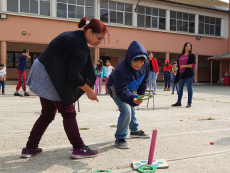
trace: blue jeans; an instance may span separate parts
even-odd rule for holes
[[[170,82],[171,76],[170,72],[164,72],[165,88],[166,89],[168,85],[169,90],[170,88]]]
[[[128,132],[128,126],[131,131],[135,131],[138,130],[139,124],[138,126],[137,120],[135,116],[135,107],[133,107],[128,104],[123,102],[117,97],[113,98],[114,101],[118,107],[120,111],[120,115],[118,119],[117,126],[117,130],[115,134],[115,138],[118,139],[123,139],[127,136]]]
[[[153,89],[152,88],[152,84],[154,88],[154,93],[156,91],[156,87],[157,73],[154,72],[154,71],[150,71],[152,72],[149,72],[149,90]]]
[[[1,82],[0,80],[0,92],[1,90],[1,86],[2,88],[2,93],[5,93],[5,81]]]
[[[183,95],[183,90],[185,82],[187,84],[188,98],[188,104],[191,104],[192,103],[192,99],[193,93],[192,87],[194,76],[192,76],[192,77],[184,79],[179,79],[179,88],[178,99],[177,103],[181,104],[182,97]],[[180,76],[181,78],[181,75],[184,73],[181,73]]]
[[[172,78],[173,87],[172,88],[172,92],[174,93],[175,86],[176,86],[177,94],[179,91],[179,83],[174,84],[174,82],[176,75],[173,75]]]

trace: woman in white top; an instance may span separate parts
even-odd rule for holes
[[[110,61],[108,60],[106,60],[106,67],[105,65],[106,71],[106,75],[107,73],[105,80],[105,87],[106,93],[104,94],[109,94],[109,93],[108,89],[106,85],[108,81],[110,75],[115,68],[112,66],[111,65]]]

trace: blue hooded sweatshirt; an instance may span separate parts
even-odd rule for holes
[[[147,61],[147,52],[143,46],[138,42],[137,41],[133,41],[130,45],[127,51],[125,59],[121,62],[120,62],[116,68],[111,74],[108,81],[107,85],[111,97],[118,97],[121,101],[126,103],[130,105],[131,106],[138,106],[133,101],[134,98],[139,96],[138,95],[140,95],[144,95],[145,93],[147,80],[148,80],[149,71],[150,69],[149,64]],[[132,64],[133,60],[137,57],[140,57],[138,56],[142,56],[146,57],[146,60],[144,64],[138,71],[134,69],[133,70]],[[135,95],[133,91],[137,91],[137,95]]]

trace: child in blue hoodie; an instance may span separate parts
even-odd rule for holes
[[[118,107],[120,111],[120,115],[118,119],[117,128],[115,135],[116,140],[115,141],[115,145],[120,148],[124,148],[126,149],[131,148],[125,140],[128,133],[128,126],[131,131],[130,136],[133,137],[143,138],[147,138],[150,136],[146,134],[141,130],[138,130],[138,126],[137,120],[135,116],[135,107],[143,102],[142,100],[137,100],[136,96],[137,97],[145,94],[147,79],[148,81],[149,69],[149,64],[147,61],[147,52],[143,46],[137,41],[133,41],[130,45],[127,51],[125,59],[121,62],[111,74],[107,84],[108,89],[111,96]]]

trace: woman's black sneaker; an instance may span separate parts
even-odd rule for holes
[[[177,103],[176,103],[171,106],[181,106],[181,104]]]

